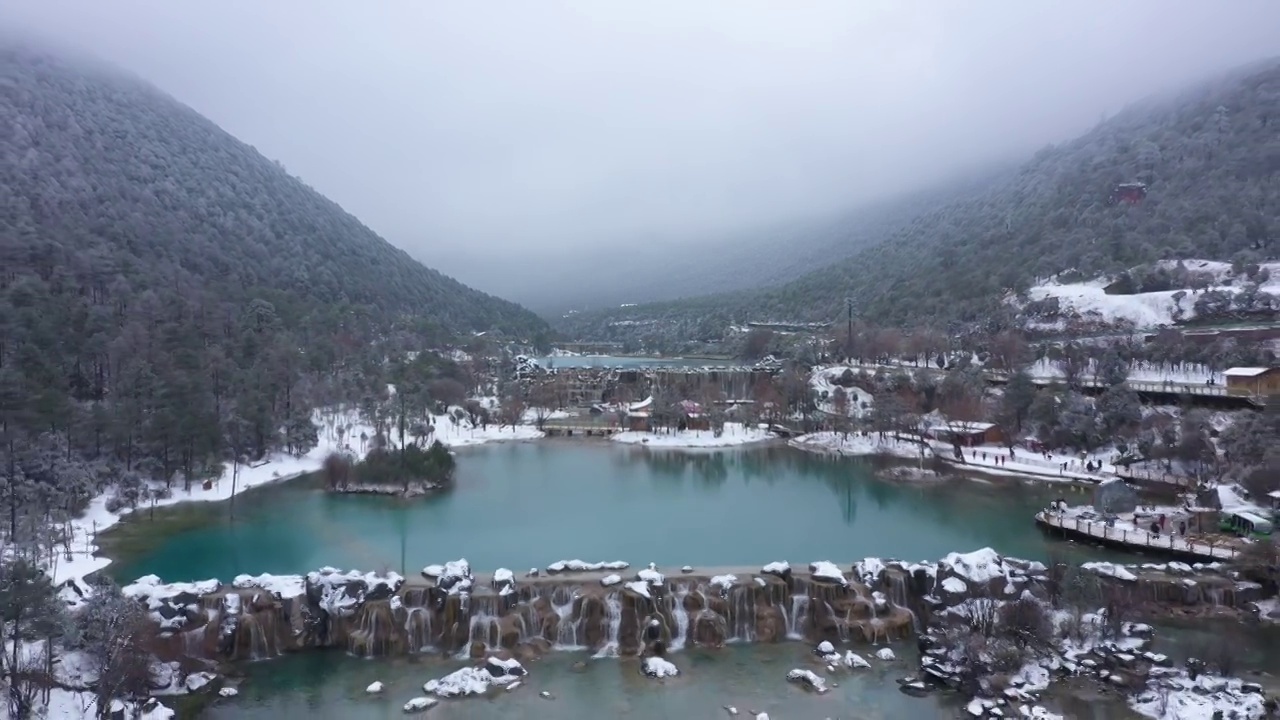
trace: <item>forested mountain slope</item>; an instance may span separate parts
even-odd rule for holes
[[[939,324],[954,320],[976,320],[998,310],[1001,296],[1029,288],[1036,279],[1074,268],[1089,277],[1160,259],[1262,260],[1278,253],[1280,229],[1280,63],[1268,60],[1185,92],[1135,104],[1076,140],[1040,151],[1012,176],[975,195],[933,209],[865,251],[778,287],[729,295],[705,297],[577,317],[565,328],[575,334],[597,336],[626,332],[637,325],[609,325],[619,320],[652,321],[685,329],[747,319],[830,320],[841,316],[845,298],[853,298],[857,314],[878,324]],[[1108,202],[1115,185],[1132,181],[1148,183],[1148,197],[1138,205]]]
[[[5,41],[0,41],[0,114],[0,487],[9,508],[24,507],[37,516],[51,507],[68,509],[105,483],[142,475],[165,479],[206,476],[234,454],[253,457],[281,449],[303,450],[316,442],[310,412],[318,403],[358,399],[361,387],[376,385],[387,342],[421,348],[417,340],[476,330],[495,330],[526,337],[546,331],[545,323],[517,305],[474,291],[408,258],[336,205],[189,108],[135,78]],[[6,525],[19,524],[20,512],[6,513]]]
[[[354,217],[200,115],[145,83],[105,70],[89,68],[20,47],[8,46],[0,50],[0,122],[13,131],[0,137],[0,182],[5,189],[0,217],[10,250],[57,264],[77,263],[101,275],[125,274],[135,289],[178,279],[237,296],[261,287],[291,295],[299,302],[362,304],[389,318],[402,314],[428,314],[449,329],[530,332],[541,324],[518,306],[477,292],[418,263],[376,235]]]

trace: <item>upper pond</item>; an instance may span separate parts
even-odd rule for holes
[[[1068,487],[956,480],[926,484],[898,484],[877,479],[870,461],[815,456],[778,445],[715,451],[664,451],[599,442],[563,440],[488,446],[459,451],[457,489],[439,496],[409,500],[326,494],[312,477],[261,488],[237,497],[234,521],[227,503],[192,504],[139,514],[104,537],[106,551],[117,560],[108,571],[122,582],[150,573],[174,581],[263,573],[301,573],[323,566],[415,573],[425,565],[465,557],[478,569],[543,567],[558,559],[625,560],[636,566],[653,561],[664,567],[756,565],[783,558],[797,564],[826,558],[844,564],[870,555],[920,561],[988,545],[1005,554],[1043,559],[1051,546],[1033,525],[1032,514]]]

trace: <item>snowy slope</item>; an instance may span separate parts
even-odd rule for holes
[[[1048,282],[1031,288],[1026,296],[1032,302],[1058,298],[1063,314],[1075,314],[1084,319],[1110,324],[1123,324],[1142,329],[1172,325],[1179,308],[1182,321],[1195,316],[1194,304],[1196,297],[1191,288],[1184,288],[1128,295],[1109,295],[1104,291],[1112,279],[1103,278],[1085,282],[1071,283]],[[1244,284],[1243,278],[1236,278],[1229,263],[1203,260],[1183,261],[1183,266],[1190,271],[1211,275],[1215,283],[1207,289],[1237,293]],[[1270,271],[1271,279],[1259,286],[1260,291],[1280,296],[1280,262],[1261,264],[1261,268]],[[1163,261],[1160,265],[1170,267],[1176,265],[1176,261]],[[1007,302],[1018,305],[1012,297]],[[1182,293],[1180,301],[1173,297]]]

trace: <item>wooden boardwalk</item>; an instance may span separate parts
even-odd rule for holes
[[[1189,540],[1169,534],[1156,535],[1144,530],[1109,527],[1105,522],[1063,517],[1059,514],[1042,511],[1035,515],[1035,522],[1044,529],[1058,532],[1067,537],[1074,539],[1092,540],[1119,549],[1168,555],[1202,562],[1229,561],[1236,557],[1239,551],[1234,545],[1216,544]]]

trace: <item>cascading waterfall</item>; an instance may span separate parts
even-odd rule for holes
[[[405,632],[409,642],[409,652],[427,652],[433,648],[432,624],[432,615],[425,607],[406,607]]]
[[[730,593],[728,605],[729,623],[729,633],[728,642],[753,642],[757,639],[755,602],[751,593],[747,588],[734,588]]]
[[[486,610],[480,609],[471,615],[469,627],[468,640],[460,654],[465,658],[468,654],[470,646],[475,643],[481,643],[485,646],[486,650],[495,649],[500,646],[500,633],[499,618],[489,614]]]
[[[682,583],[677,585],[675,594],[668,594],[671,615],[675,623],[675,627],[671,639],[670,650],[679,650],[685,647],[689,631],[689,616],[683,602],[690,591],[687,584]]]
[[[793,640],[804,640],[803,629],[807,623],[810,600],[807,595],[798,593],[792,596],[790,611],[785,615],[786,623],[786,638]]]
[[[605,598],[607,630],[606,641],[594,657],[598,658],[607,657],[616,657],[619,653],[619,645],[618,641],[621,628],[622,616],[622,604],[617,592],[608,594]]]
[[[552,608],[558,617],[556,637],[553,647],[558,650],[568,650],[572,651],[586,649],[580,639],[578,622],[574,617],[574,606],[576,598],[566,588],[556,587],[552,592],[550,600]]]

